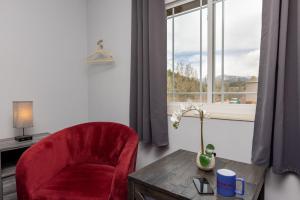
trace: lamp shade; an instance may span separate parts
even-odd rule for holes
[[[33,127],[33,102],[31,101],[14,101],[13,104],[13,127],[16,128],[26,128]]]

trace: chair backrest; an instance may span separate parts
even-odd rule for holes
[[[110,122],[92,122],[90,123],[82,124],[71,127],[63,130],[56,134],[65,134],[65,139],[67,140],[68,148],[71,158],[71,163],[84,163],[88,162],[93,163],[98,163],[110,165],[115,166],[117,163],[122,150],[128,141],[132,139],[137,139],[133,135],[137,133],[134,130],[124,125],[119,124]]]

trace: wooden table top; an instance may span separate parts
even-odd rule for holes
[[[265,167],[258,166],[216,157],[216,166],[215,170],[208,172],[201,171],[196,165],[195,161],[196,157],[196,153],[183,150],[179,150],[133,173],[129,175],[129,180],[167,194],[176,197],[180,197],[180,199],[203,200],[230,199],[235,199],[254,200],[258,199],[259,194],[263,186],[266,169]],[[245,196],[238,196],[231,198],[223,198],[216,195],[216,175],[216,170],[223,168],[230,169],[236,172],[237,177],[245,178],[246,184],[245,184]],[[205,177],[214,189],[215,195],[199,195],[193,183],[193,177]],[[237,184],[239,189],[239,184]]]

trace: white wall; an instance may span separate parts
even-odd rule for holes
[[[117,121],[128,125],[129,87],[128,83],[130,74],[129,64],[130,66],[130,43],[131,33],[130,29],[131,25],[131,15],[130,11],[131,7],[131,0],[113,0],[109,1],[97,0],[88,0],[88,52],[93,52],[96,46],[96,40],[103,39],[105,48],[112,51],[115,63],[110,65],[93,66],[89,66],[89,114],[90,120],[111,121]]]
[[[230,159],[237,160],[249,163],[250,161],[251,144],[253,128],[253,123],[245,122],[237,122],[222,120],[214,120],[206,120],[204,124],[204,135],[205,143],[211,143],[215,145],[218,156]],[[171,124],[169,121],[169,135],[170,143],[169,147],[164,149],[154,148],[148,145],[140,145],[138,162],[137,167],[139,168],[148,164],[159,158],[164,155],[175,151],[179,149],[184,149],[196,152],[198,152],[200,148],[200,127],[198,118],[183,118],[180,126],[177,130],[173,129]]]
[[[131,0],[88,0],[88,49],[92,51],[94,43],[98,39],[104,39],[106,47],[114,52],[116,63],[112,66],[92,66],[89,70],[89,116],[92,121],[102,120],[107,121],[115,121],[128,124],[129,106],[130,55],[130,35],[131,29],[130,25],[131,7]],[[221,120],[209,120],[205,122],[205,136],[206,142],[215,143],[218,155],[227,158],[246,162],[250,162],[253,128],[253,123]],[[138,161],[138,168],[142,167],[179,148],[195,151],[199,149],[198,119],[186,118],[182,121],[182,125],[178,130],[174,130],[169,126],[170,145],[168,149],[160,149],[141,144],[139,148]],[[266,200],[295,200],[299,199],[300,193],[300,179],[294,175],[282,176],[276,176],[269,171],[266,180]]]
[[[88,86],[86,67],[84,60],[86,56],[86,1],[79,0],[0,0],[0,7],[0,113],[0,138],[10,137],[21,133],[12,129],[12,101],[17,100],[34,100],[34,129],[29,129],[28,132],[33,133],[49,131],[51,132],[74,124],[88,120],[88,97],[87,84]]]

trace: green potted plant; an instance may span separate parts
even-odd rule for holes
[[[188,106],[180,106],[180,109],[172,114],[171,121],[173,123],[173,127],[176,129],[179,127],[181,119],[185,114],[191,111],[195,111],[199,114],[200,124],[200,130],[201,146],[200,150],[197,155],[196,159],[196,163],[198,167],[202,170],[207,171],[214,169],[215,165],[215,158],[214,154],[215,146],[211,144],[207,144],[205,150],[204,147],[203,128],[203,124],[204,118],[205,118],[209,117],[205,110],[202,109],[202,106],[190,105],[186,105]]]

